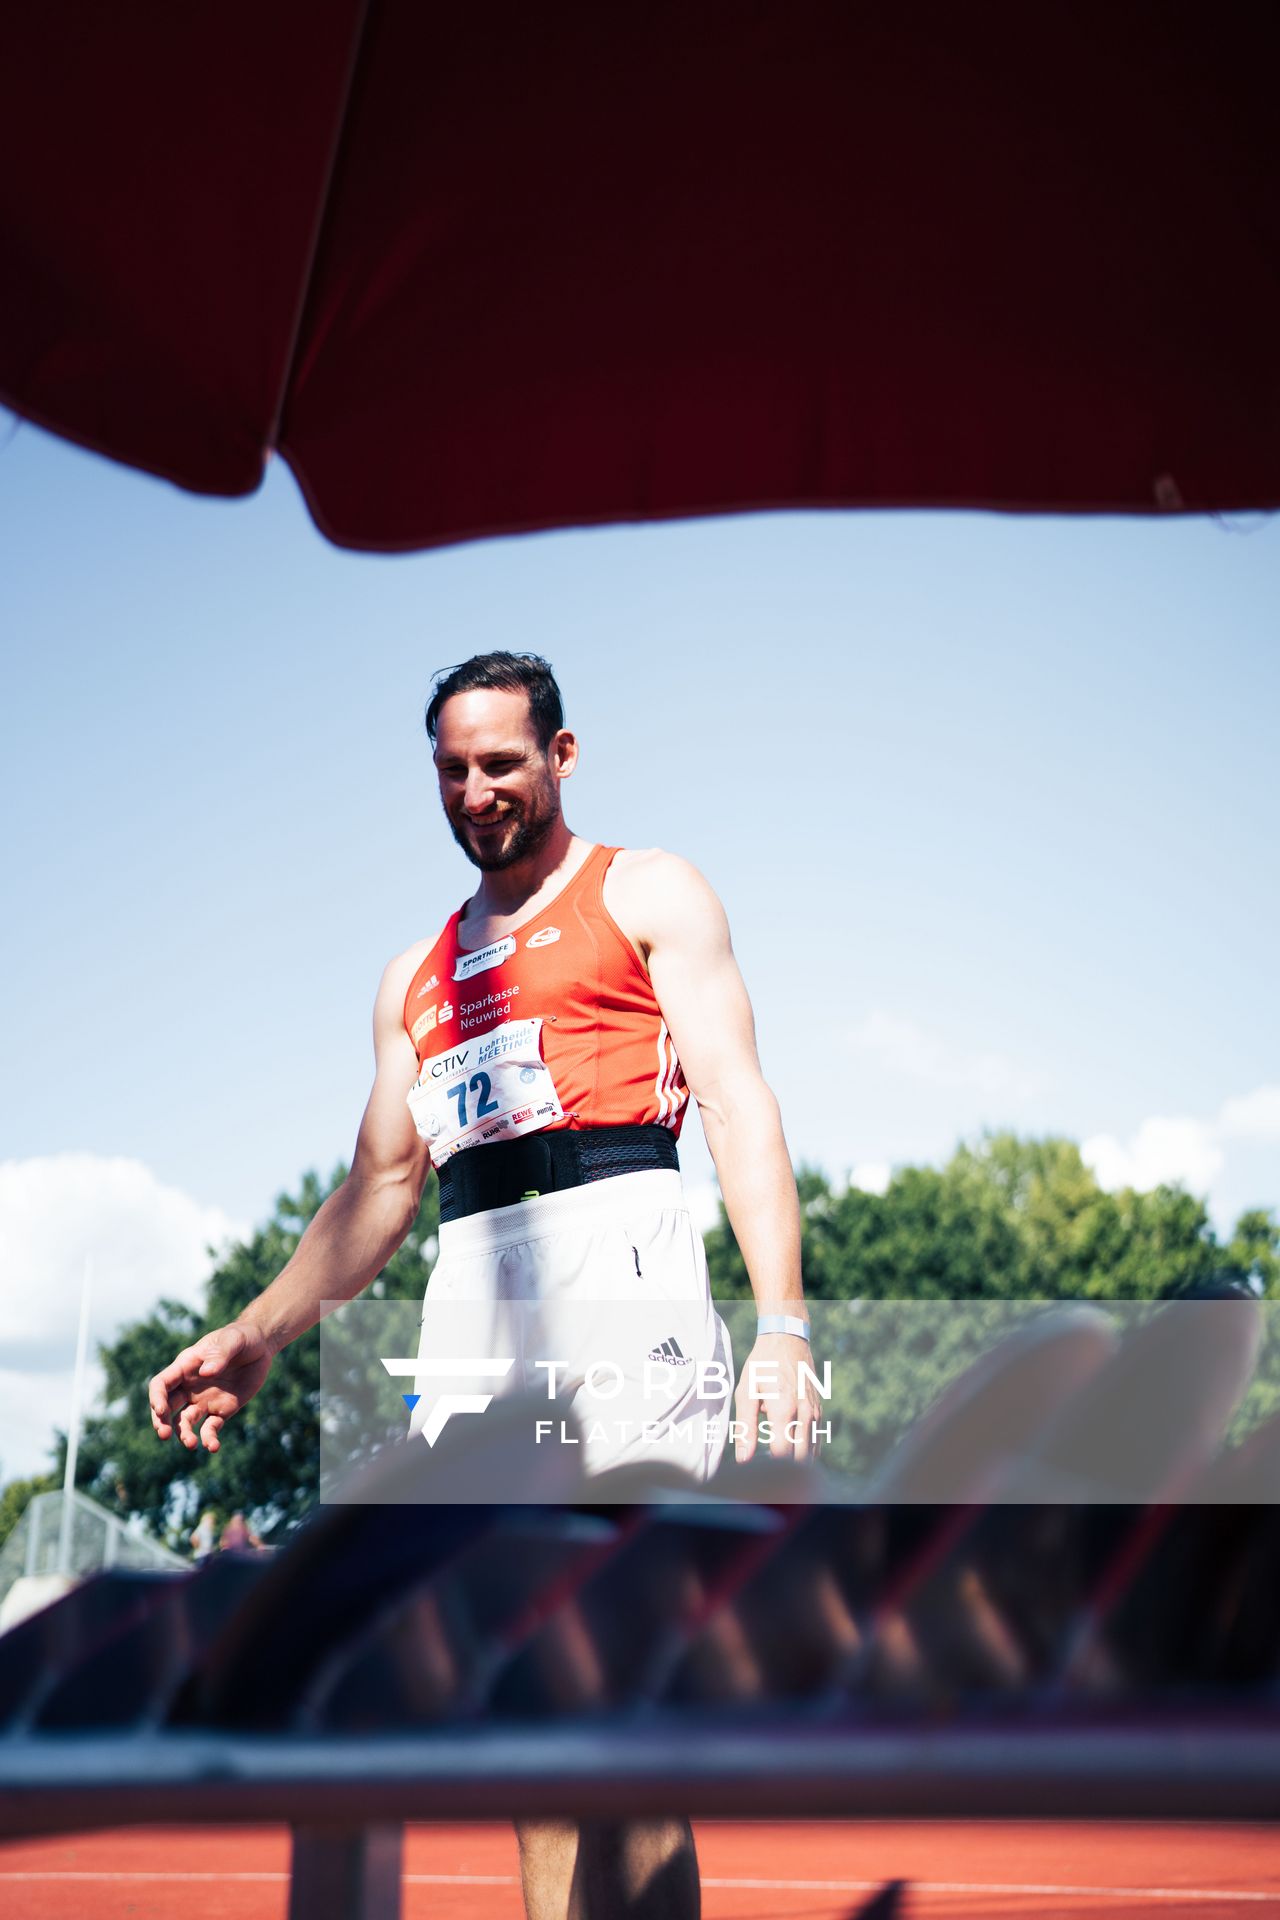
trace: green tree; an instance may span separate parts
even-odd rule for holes
[[[51,1474],[46,1474],[10,1481],[0,1491],[0,1547],[2,1547],[21,1517],[29,1501],[37,1494],[54,1490],[62,1483]]]
[[[1231,1271],[1267,1297],[1280,1297],[1280,1223],[1272,1210],[1250,1209],[1239,1217],[1226,1250],[1226,1262]]]
[[[830,1404],[844,1438],[834,1464],[861,1475],[882,1456],[888,1436],[903,1429],[1001,1328],[1000,1303],[1073,1299],[1152,1301],[1228,1276],[1280,1294],[1280,1231],[1270,1213],[1246,1213],[1226,1247],[1217,1240],[1203,1204],[1177,1187],[1110,1193],[1101,1188],[1073,1142],[1062,1138],[1024,1139],[1002,1131],[960,1147],[943,1168],[907,1167],[897,1170],[882,1196],[835,1185],[811,1167],[799,1171],[805,1291],[811,1300],[887,1303],[839,1317],[823,1329],[822,1358],[833,1358],[839,1396]],[[723,1209],[706,1242],[713,1289],[724,1299],[745,1299],[750,1291],[742,1258]],[[1237,1430],[1280,1408],[1280,1326],[1267,1339]],[[965,1312],[929,1311],[945,1301],[971,1303]],[[894,1313],[888,1302],[916,1303]]]
[[[1250,1209],[1240,1215],[1226,1249],[1226,1272],[1271,1299],[1280,1299],[1280,1225],[1272,1210]],[[1241,1437],[1263,1421],[1280,1415],[1280,1311],[1266,1317],[1262,1345],[1252,1382],[1233,1424],[1233,1436]]]
[[[1153,1299],[1207,1280],[1234,1265],[1274,1277],[1280,1264],[1280,1235],[1267,1214],[1244,1215],[1230,1248],[1218,1244],[1203,1204],[1177,1187],[1110,1193],[1101,1189],[1073,1142],[1058,1138],[1026,1140],[1002,1131],[960,1147],[943,1168],[907,1167],[896,1171],[883,1196],[834,1186],[819,1172],[804,1167],[799,1174],[806,1293],[815,1299]],[[750,1291],[740,1253],[722,1206],[718,1222],[706,1240],[714,1289],[732,1299]]]
[[[280,1195],[271,1219],[246,1241],[231,1248],[209,1279],[203,1313],[173,1300],[161,1300],[149,1316],[124,1328],[100,1353],[106,1373],[105,1410],[86,1420],[80,1447],[78,1482],[111,1511],[141,1514],[153,1531],[184,1551],[197,1514],[210,1505],[223,1515],[242,1509],[264,1535],[289,1531],[318,1500],[320,1329],[315,1327],[277,1355],[264,1389],[227,1425],[218,1453],[189,1452],[174,1439],[159,1443],[151,1426],[146,1391],[151,1377],[202,1332],[232,1320],[279,1274],[323,1200],[347,1175],[339,1166],[326,1187],[314,1173],[307,1173],[296,1196]],[[438,1222],[436,1187],[433,1180],[409,1235],[365,1293],[365,1299],[421,1298]],[[62,1456],[66,1438],[58,1435],[58,1454]]]

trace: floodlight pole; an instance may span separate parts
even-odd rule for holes
[[[64,1576],[70,1573],[71,1541],[75,1481],[87,1347],[92,1268],[91,1257],[85,1256],[72,1397],[65,1464],[57,1562],[57,1572]]]

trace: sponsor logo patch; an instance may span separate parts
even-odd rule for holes
[[[549,926],[543,928],[528,938],[525,944],[527,948],[537,948],[551,944],[559,940],[561,936],[560,929]]]
[[[516,951],[516,942],[514,936],[508,936],[503,939],[473,952],[458,954],[453,975],[454,982],[462,982],[477,974],[499,966]]]
[[[438,975],[433,975],[419,990],[415,997],[419,999],[423,998],[430,992],[439,986],[439,982]]]
[[[432,1006],[424,1011],[413,1024],[410,1030],[410,1037],[415,1044],[426,1034],[430,1032],[436,1027],[438,1007]]]

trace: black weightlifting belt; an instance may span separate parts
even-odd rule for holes
[[[602,1179],[642,1170],[679,1170],[676,1138],[666,1126],[632,1125],[588,1129],[543,1131],[505,1142],[463,1150],[447,1159],[438,1170],[441,1221],[445,1222]]]

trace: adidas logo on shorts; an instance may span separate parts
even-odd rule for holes
[[[649,1351],[646,1359],[677,1366],[692,1364],[691,1359],[683,1354],[675,1337],[670,1337]]]

